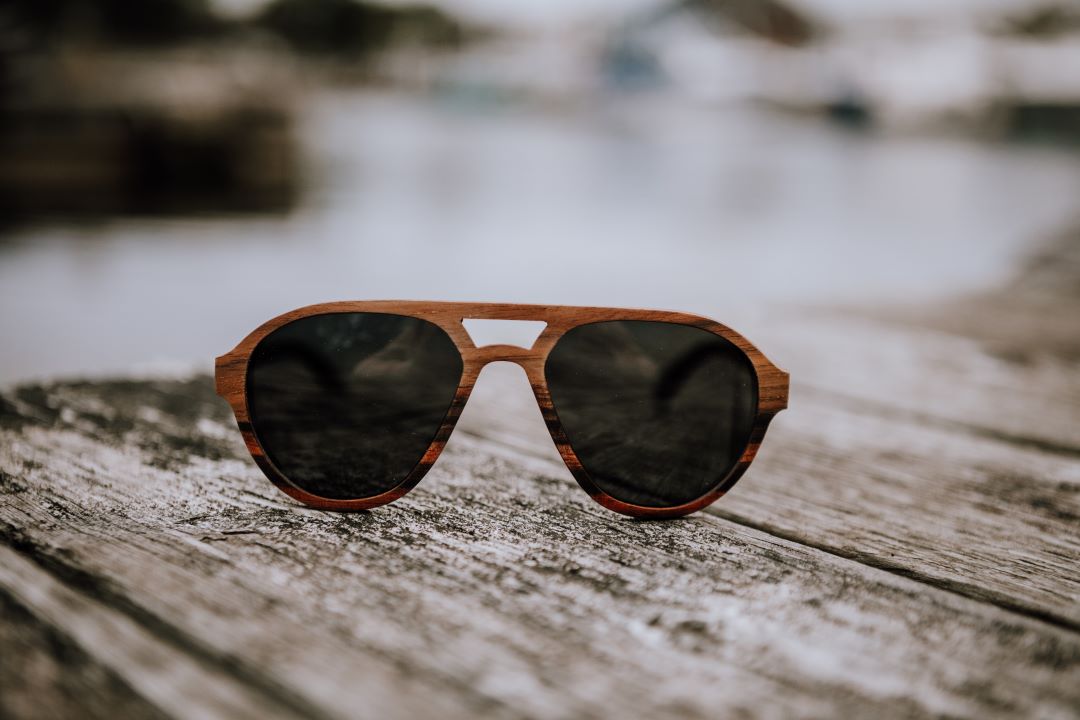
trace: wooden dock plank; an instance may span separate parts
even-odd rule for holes
[[[934,422],[877,404],[843,398],[795,383],[790,407],[776,419],[748,476],[707,512],[798,542],[1073,628],[1080,628],[1080,462],[1070,453],[1003,441],[959,424]],[[478,385],[458,430],[551,462],[552,473],[563,474],[561,462],[542,426],[518,372],[491,368]]]
[[[264,694],[220,674],[180,648],[175,647],[157,634],[156,629],[95,600],[87,593],[72,588],[10,547],[0,545],[0,593],[23,607],[54,632],[75,644],[86,655],[91,656],[146,703],[138,712],[152,708],[168,716],[256,718],[284,715],[282,707]],[[43,708],[28,706],[26,715],[40,714]],[[40,677],[31,677],[31,682],[40,683]],[[94,706],[92,710],[96,715],[102,706]]]
[[[1080,704],[1080,632],[978,601],[708,514],[665,523],[634,522],[598,508],[543,456],[462,432],[418,490],[393,506],[350,516],[302,509],[278,493],[247,460],[205,376],[188,381],[75,384],[17,390],[0,405],[0,528],[5,546],[19,555],[24,580],[1,583],[2,591],[65,634],[78,635],[78,626],[66,628],[22,586],[40,584],[110,608],[222,682],[223,686],[272,698],[286,714],[398,716],[435,711],[446,717],[498,716],[567,717],[745,714],[759,716],[881,715],[886,717],[938,715],[1074,717]],[[86,651],[109,669],[107,644],[84,643]],[[867,441],[859,434],[846,451],[855,457]]]
[[[833,403],[830,397],[807,394],[771,440],[775,444],[759,456],[753,477],[713,508],[723,516],[831,552],[1080,630],[1080,484],[1080,466],[1075,457],[1002,443],[959,430],[881,414],[869,408],[854,409]]]
[[[791,372],[796,386],[831,394],[837,402],[856,401],[891,414],[904,414],[923,423],[953,427],[998,440],[1080,457],[1080,263],[1080,222],[1073,222],[1018,265],[1011,278],[999,286],[970,295],[908,305],[822,310],[797,309],[772,314],[754,338]]]
[[[958,427],[1006,442],[1080,454],[1080,377],[1075,359],[1039,352],[1032,346],[1032,355],[1023,362],[994,353],[994,348],[979,339],[922,327],[914,328],[877,319],[817,314],[776,318],[765,331],[751,337],[792,374],[792,407],[797,407],[800,387],[830,394],[839,402],[857,402],[929,422]],[[1063,308],[1057,324],[1072,325],[1070,314]]]
[[[117,717],[163,718],[167,717],[139,695],[121,679],[86,653],[65,634],[51,627],[9,596],[6,591],[0,591],[0,678],[0,717],[8,718],[65,717],[82,717],[91,720],[104,720]]]

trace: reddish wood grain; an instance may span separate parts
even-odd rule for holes
[[[320,509],[347,511],[373,508],[396,500],[414,488],[437,460],[456,425],[482,369],[489,363],[503,361],[518,364],[526,373],[548,429],[558,451],[580,486],[598,503],[614,511],[636,517],[666,518],[687,515],[716,501],[733,486],[751,465],[773,417],[788,405],[789,376],[743,336],[722,324],[696,315],[668,311],[548,305],[406,301],[344,301],[307,306],[272,318],[244,338],[234,349],[216,359],[216,386],[218,394],[229,402],[250,454],[267,477],[281,490],[296,500]],[[464,363],[462,378],[445,419],[422,458],[400,485],[389,491],[372,497],[345,500],[324,498],[305,491],[292,484],[267,456],[260,444],[250,420],[247,396],[247,375],[250,356],[261,340],[278,328],[304,317],[345,312],[387,313],[427,320],[442,328],[457,346]],[[581,325],[614,320],[665,322],[697,327],[727,339],[746,354],[755,369],[758,385],[758,408],[750,438],[737,464],[717,486],[698,499],[678,506],[658,508],[628,504],[612,497],[595,485],[568,441],[548,390],[544,367],[548,355],[564,332]],[[465,319],[518,320],[544,321],[547,325],[531,348],[502,345],[476,346],[461,323]]]

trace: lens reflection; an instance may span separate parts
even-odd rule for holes
[[[463,361],[452,340],[439,326],[417,318],[375,313],[335,313],[302,318],[277,329],[261,341],[252,353],[247,375],[248,407],[255,434],[270,460],[297,488],[330,499],[356,499],[380,494],[398,486],[420,460],[434,438],[449,409],[462,374]]]
[[[606,321],[580,326],[567,332],[551,350],[544,370],[554,407],[573,450],[594,483],[607,494],[626,503],[650,507],[672,507],[696,500],[721,483],[734,467],[748,442],[756,413],[758,391],[755,371],[748,357],[731,342],[700,328],[669,323],[642,321]]]

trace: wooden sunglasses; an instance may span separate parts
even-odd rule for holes
[[[442,452],[484,366],[500,360],[515,363],[524,368],[554,444],[579,485],[602,506],[633,517],[678,517],[710,505],[735,484],[753,461],[772,418],[787,406],[789,376],[740,334],[713,320],[680,312],[543,305],[400,301],[357,301],[319,304],[297,309],[269,320],[216,360],[216,390],[231,406],[249,452],[267,477],[290,497],[316,508],[347,511],[374,508],[402,497],[420,481]],[[465,319],[542,321],[547,324],[530,348],[503,344],[476,346],[462,323]]]

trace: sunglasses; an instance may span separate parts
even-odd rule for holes
[[[216,362],[216,389],[231,405],[248,450],[265,475],[286,494],[312,507],[333,510],[365,510],[397,500],[411,490],[434,464],[450,436],[484,365],[498,361],[514,362],[524,368],[552,438],[571,473],[593,500],[614,511],[637,517],[676,517],[707,507],[731,488],[752,462],[773,416],[787,406],[789,377],[741,335],[712,320],[684,313],[583,307],[472,303],[365,301],[320,304],[285,313],[263,324]],[[476,346],[462,324],[464,319],[541,321],[547,324],[530,349],[508,345]]]

